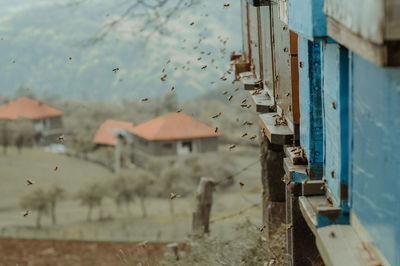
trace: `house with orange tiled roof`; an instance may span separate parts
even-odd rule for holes
[[[31,120],[36,133],[35,140],[35,144],[48,144],[56,141],[58,136],[62,134],[62,118],[63,112],[57,109],[30,98],[26,97],[20,97],[15,100],[7,102],[7,103],[0,106],[0,119],[9,120],[16,120],[21,118],[25,118]]]
[[[94,136],[93,141],[96,145],[115,146],[117,142],[117,135],[118,131],[121,131],[132,132],[134,128],[134,124],[130,122],[111,120],[107,120],[101,124],[99,128],[96,132]]]
[[[216,133],[214,128],[207,125],[196,120],[192,117],[183,113],[167,113],[167,114],[157,117],[147,122],[141,124],[133,128],[132,133],[134,135],[133,142],[133,149],[135,160],[143,155],[164,156],[175,156],[216,151],[218,148],[218,139],[219,133]]]

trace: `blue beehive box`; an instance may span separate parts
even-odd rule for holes
[[[323,11],[323,0],[288,0],[288,12],[289,28],[293,31],[310,39],[327,36],[326,29],[326,17]]]

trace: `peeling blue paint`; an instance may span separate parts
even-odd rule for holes
[[[349,136],[348,105],[349,69],[348,50],[338,44],[324,42],[322,51],[323,63],[323,101],[324,123],[324,142],[325,160],[324,175],[327,180],[327,185],[332,194],[340,207],[348,211],[348,170]]]
[[[300,143],[307,156],[310,172],[314,174],[313,179],[321,179],[323,170],[323,130],[322,111],[321,88],[321,41],[312,42],[300,35],[299,34],[298,41],[299,75],[299,95],[300,119]]]
[[[350,79],[350,133],[351,137],[350,170],[351,208],[376,245],[391,265],[400,265],[400,138],[400,68],[382,68],[368,62],[352,52],[351,56]]]
[[[327,36],[326,29],[326,17],[322,10],[323,6],[323,0],[288,0],[288,6],[289,28],[294,31],[306,37],[311,40],[315,37],[323,37]]]

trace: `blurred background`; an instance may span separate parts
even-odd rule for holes
[[[171,0],[136,1],[116,0],[15,0],[0,2],[0,173],[2,200],[0,204],[0,265],[138,265],[154,265],[161,260],[170,265],[164,255],[168,244],[193,242],[192,218],[196,208],[196,191],[202,176],[215,180],[210,222],[210,237],[199,242],[209,249],[241,242],[237,248],[243,252],[259,244],[245,242],[246,236],[256,232],[261,225],[261,193],[257,119],[250,109],[250,102],[229,68],[230,53],[240,51],[241,28],[237,28],[240,12],[239,1]],[[262,250],[247,252],[253,256]],[[74,240],[69,242],[59,242],[53,240]]]

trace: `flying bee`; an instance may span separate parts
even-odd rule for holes
[[[120,70],[119,68],[115,68],[111,70],[114,72],[115,73]]]
[[[243,182],[239,182],[240,187],[243,187],[244,185],[244,183]]]
[[[224,90],[223,95],[225,95],[229,92],[227,91],[225,91]]]
[[[239,90],[239,88],[235,88],[234,90],[235,92]]]
[[[229,3],[225,3],[224,6],[225,8],[230,6],[230,4]]]
[[[160,77],[161,81],[165,81],[167,77],[167,74],[164,74],[161,78]]]
[[[58,139],[62,144],[64,141],[64,135],[60,135],[59,137],[58,135]]]
[[[336,110],[336,106],[335,102],[332,102],[331,105],[334,110]]]
[[[29,179],[26,180],[28,186],[29,185],[33,185],[34,183],[35,182]]]
[[[173,91],[175,89],[173,85],[170,90],[171,91]]]
[[[237,147],[235,146],[237,145],[233,144],[231,145],[230,145],[229,149],[232,150]]]
[[[230,102],[233,97],[232,94],[231,97],[230,95],[228,99]]]
[[[27,217],[29,215],[30,211],[28,210],[26,210],[23,214],[24,217]]]
[[[323,176],[322,180],[325,184],[327,181],[328,180],[324,177]]]
[[[211,55],[211,52],[208,52],[207,55]]]
[[[333,205],[333,202],[331,198],[329,197],[327,197],[327,202],[330,207],[334,206]]]
[[[194,24],[194,22],[192,22],[188,25],[193,26]]]
[[[69,57],[69,60],[72,60],[72,57]]]
[[[226,77],[221,77],[220,79],[224,81],[228,80],[227,79]]]
[[[331,171],[331,178],[334,178],[335,174],[335,172],[333,171]]]
[[[221,116],[222,112],[219,112],[219,113],[211,117],[214,118],[219,118],[217,117]]]
[[[247,105],[245,104],[241,104],[242,109],[243,108],[247,107]]]
[[[181,108],[177,110],[177,114],[178,113],[182,112],[182,108]]]
[[[216,133],[218,133],[218,127],[216,127],[214,131]]]
[[[254,140],[256,137],[256,135],[254,135],[250,137],[250,140]]]
[[[197,59],[199,62],[202,58],[203,57],[198,57]]]
[[[267,226],[263,225],[259,228],[260,232],[264,232],[263,231],[266,227]]]
[[[292,224],[288,226],[287,229],[289,230],[293,228],[293,224]]]
[[[148,101],[148,98],[142,98],[141,101],[144,102]]]
[[[210,84],[214,84],[216,82],[211,81]]]
[[[247,99],[243,99],[245,100],[242,100],[241,104],[242,102],[242,104],[246,103]]]
[[[242,124],[245,125],[249,125],[249,126],[253,125],[253,122],[246,121]]]
[[[245,134],[242,134],[241,138],[242,136],[242,138],[248,135],[247,133],[243,133]]]
[[[52,170],[57,171],[58,170],[58,166],[57,166]]]
[[[170,195],[170,199],[172,200],[176,198],[179,198],[181,196],[175,193],[171,192]]]
[[[304,179],[304,184],[307,184],[308,182],[308,178]]]
[[[205,65],[200,68],[203,69],[203,70],[207,68],[207,65]]]
[[[247,107],[248,109],[253,105],[248,105]]]
[[[321,191],[325,191],[326,187],[325,189],[325,185],[321,186],[320,189]]]
[[[335,238],[336,236],[334,232],[332,230],[329,235],[330,237]]]

